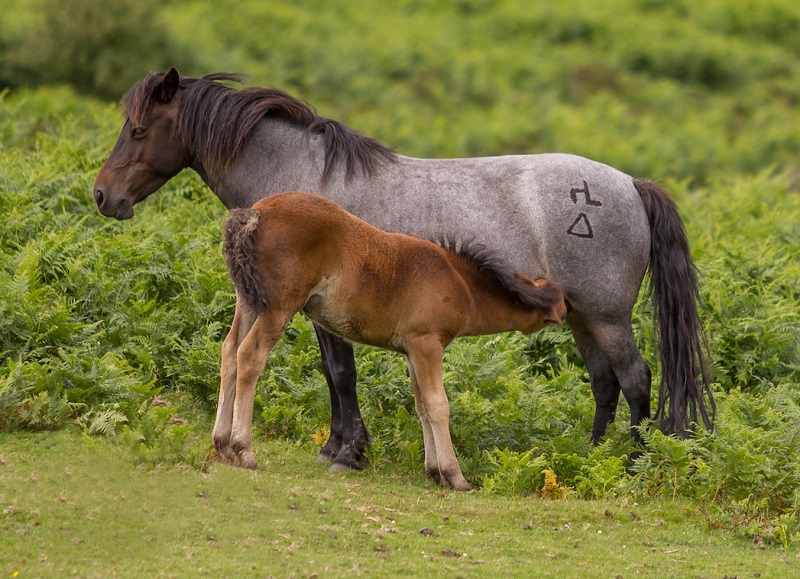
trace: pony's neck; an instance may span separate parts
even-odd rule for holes
[[[211,170],[201,157],[196,155],[192,167],[227,208],[248,207],[263,197],[287,191],[301,191],[320,192],[327,187],[341,180],[337,170],[324,184],[322,178],[324,167],[324,146],[320,137],[287,121],[265,118],[259,124],[234,160],[222,170]]]

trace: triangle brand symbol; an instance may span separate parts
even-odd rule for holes
[[[567,231],[568,234],[583,238],[593,238],[593,232],[587,217],[584,213],[580,213],[579,215]]]

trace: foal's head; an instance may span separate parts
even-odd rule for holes
[[[174,68],[166,73],[152,73],[130,90],[123,98],[126,120],[111,154],[99,172],[94,185],[94,198],[102,215],[122,220],[131,218],[134,214],[133,205],[152,194],[171,178],[190,164],[189,154],[175,130],[180,96],[180,80],[178,72]]]

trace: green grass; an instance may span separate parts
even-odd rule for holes
[[[325,465],[314,462],[313,448],[272,441],[257,444],[260,469],[253,473],[213,463],[203,471],[185,468],[137,469],[129,452],[103,440],[87,439],[70,429],[56,433],[0,434],[0,548],[0,577],[76,575],[91,577],[126,576],[343,576],[347,575],[398,576],[711,576],[766,577],[790,574],[800,561],[798,553],[756,548],[752,539],[709,528],[693,503],[681,499],[607,500],[546,500],[537,496],[515,499],[478,492],[462,494],[443,491],[417,475],[409,476],[386,469],[344,474],[330,473]]]

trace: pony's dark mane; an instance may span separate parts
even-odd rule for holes
[[[235,89],[225,83],[242,83],[242,75],[227,73],[214,73],[201,78],[181,77],[180,82],[180,100],[177,131],[185,146],[199,158],[210,173],[224,170],[234,161],[260,121],[266,117],[282,119],[321,136],[324,144],[325,158],[323,180],[327,179],[336,165],[343,162],[348,176],[360,168],[364,175],[372,174],[382,162],[396,159],[394,151],[375,140],[349,128],[337,121],[319,116],[311,106],[277,89],[253,87]],[[151,73],[122,97],[127,117],[134,125],[143,123],[152,108],[165,73]]]
[[[520,278],[502,259],[484,245],[471,240],[458,242],[450,237],[434,241],[446,250],[453,253],[473,267],[492,284],[496,287],[515,303],[528,308],[549,309],[557,305],[562,298],[561,290],[551,283],[537,287]]]

